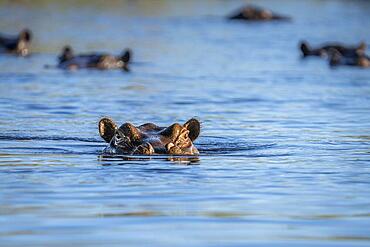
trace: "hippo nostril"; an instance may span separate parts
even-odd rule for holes
[[[154,148],[153,147],[150,143],[145,143],[141,145],[140,145],[134,150],[132,154],[149,155],[154,154],[155,152]]]
[[[166,150],[169,151],[172,147],[176,146],[171,142],[166,145]]]

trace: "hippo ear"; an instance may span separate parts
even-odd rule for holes
[[[21,31],[19,37],[21,37],[19,38],[28,42],[31,41],[32,37],[32,33],[29,29],[25,29]]]
[[[311,49],[308,43],[309,42],[303,41],[301,41],[299,47],[300,45],[300,48],[304,56],[308,55],[309,54]]]
[[[119,129],[125,136],[129,137],[131,141],[137,142],[140,141],[141,137],[141,133],[140,132],[133,124],[129,123],[123,123],[119,128]]]
[[[189,130],[189,138],[193,141],[199,136],[200,132],[200,122],[196,119],[193,118],[189,120],[183,126]]]
[[[361,42],[357,48],[356,50],[356,54],[359,56],[365,55],[364,54],[367,48],[367,44],[365,42]]]
[[[74,55],[73,54],[73,50],[70,46],[66,45],[68,46],[64,46],[62,52],[58,57],[60,63],[72,59]]]
[[[126,49],[122,52],[121,59],[124,63],[129,63],[131,59],[132,55],[132,51],[130,49]]]
[[[73,56],[73,50],[71,46],[67,45],[65,47],[64,45],[62,52],[62,56],[64,56],[68,58],[74,57]]]
[[[367,44],[363,41],[359,44],[358,49],[360,50],[364,50],[364,52],[367,48]]]
[[[109,118],[102,118],[99,122],[99,132],[101,137],[108,143],[109,143],[114,136],[115,132],[116,128],[117,130],[117,125]]]

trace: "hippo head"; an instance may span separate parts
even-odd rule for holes
[[[326,53],[325,49],[314,49],[309,45],[307,41],[301,41],[299,44],[300,49],[302,53],[303,57],[310,56],[319,56],[323,57],[327,56],[327,51]]]
[[[116,154],[131,154],[146,155],[159,154],[182,155],[195,155],[199,154],[197,148],[193,145],[193,141],[200,135],[200,124],[198,120],[194,119],[190,119],[184,124],[175,123],[168,127],[160,127],[152,123],[147,123],[136,127],[130,123],[124,123],[118,128],[116,124],[109,118],[102,118],[99,122],[99,131],[100,135],[109,145],[106,150]]]

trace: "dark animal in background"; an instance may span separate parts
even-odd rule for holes
[[[128,49],[124,50],[120,56],[116,56],[108,54],[103,53],[99,53],[83,54],[75,55],[71,47],[69,46],[65,46],[60,56],[58,57],[59,61],[58,67],[63,69],[74,70],[72,69],[90,68],[94,68],[103,70],[110,69],[122,69],[126,71],[129,71],[128,65],[130,61],[132,56],[132,52]]]
[[[306,41],[302,41],[299,45],[303,57],[312,56],[317,56],[321,57],[328,58],[330,66],[336,66],[341,65],[354,66],[366,68],[370,67],[370,58],[366,55],[366,51],[367,47],[366,43],[364,42],[359,43],[359,45],[345,45],[338,43],[328,43],[318,47],[314,48],[310,47],[310,46]]]
[[[282,20],[290,20],[290,17],[285,16],[277,14],[269,10],[254,6],[250,5],[247,6],[239,10],[235,13],[228,17],[229,19],[234,20],[258,21],[263,21]]]
[[[322,57],[329,56],[330,51],[336,50],[337,51],[343,56],[349,57],[358,56],[364,55],[367,47],[365,42],[361,42],[359,45],[355,46],[347,46],[342,44],[336,43],[328,43],[323,45],[316,48],[312,48],[306,41],[302,41],[299,45],[300,49],[302,53],[303,57],[310,56],[318,56]]]
[[[4,52],[9,53],[15,54],[21,56],[25,56],[29,55],[29,46],[32,38],[32,34],[30,30],[28,29],[24,29],[17,35],[13,36],[0,34],[0,50]]]
[[[109,118],[102,118],[99,122],[99,131],[100,135],[109,145],[105,150],[106,153],[117,154],[128,154],[149,155],[158,154],[181,155],[195,155],[199,154],[198,150],[193,144],[194,140],[200,135],[200,125],[199,121],[193,118],[189,120],[184,124],[175,123],[168,127],[160,127],[152,123],[147,123],[136,127],[130,123],[124,123],[118,128],[116,124]]]

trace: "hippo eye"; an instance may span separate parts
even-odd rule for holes
[[[115,137],[118,141],[119,139],[120,141],[121,137],[118,132],[117,134],[116,132]]]
[[[117,132],[115,135],[115,143],[119,144],[118,143],[126,142],[129,140],[127,140],[128,138],[124,135],[121,133],[121,134]]]

